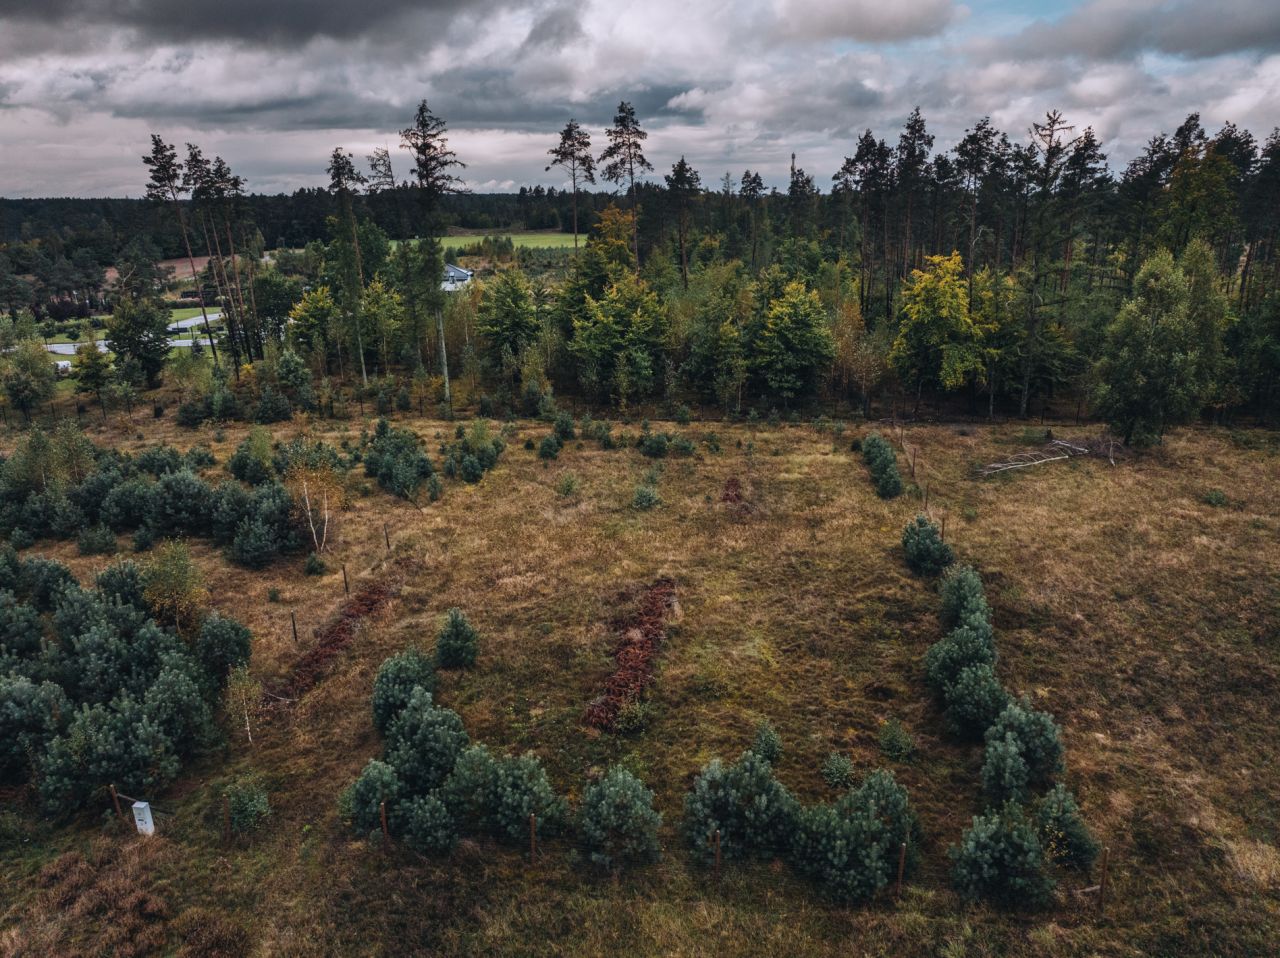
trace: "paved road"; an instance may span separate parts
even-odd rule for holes
[[[185,332],[193,328],[203,325],[204,319],[200,316],[176,321],[167,327],[167,332]],[[46,350],[56,355],[63,356],[74,356],[77,349],[83,343],[52,343],[45,345]],[[193,345],[194,339],[189,337],[170,338],[170,345],[174,348],[189,348]],[[109,352],[109,343],[105,340],[98,340],[98,347],[100,352]],[[213,322],[221,318],[221,311],[211,311],[208,315],[209,321]],[[200,337],[201,345],[210,346],[210,340],[206,337]]]
[[[198,315],[170,323],[167,329],[171,332],[179,332],[203,325],[204,318]],[[222,314],[220,310],[216,310],[208,312],[208,318],[211,324],[220,319]]]

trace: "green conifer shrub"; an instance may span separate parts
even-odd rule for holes
[[[771,765],[775,765],[782,755],[783,747],[780,737],[769,721],[765,720],[757,724],[752,750],[757,755]]]
[[[290,402],[284,395],[269,386],[264,386],[261,392],[254,413],[254,422],[261,424],[268,424],[287,421],[292,418],[293,412]]]
[[[1069,867],[1085,870],[1091,867],[1100,850],[1100,846],[1081,817],[1074,797],[1064,784],[1058,784],[1048,791],[1036,805],[1034,814],[1036,827],[1046,855],[1050,861]]]
[[[227,469],[235,478],[250,485],[256,485],[274,479],[272,444],[270,432],[263,427],[254,427],[237,447],[227,462]]]
[[[0,677],[0,783],[9,786],[22,784],[29,778],[33,759],[45,753],[49,744],[58,734],[73,710],[61,687],[51,681],[37,682],[28,676],[11,673]]]
[[[469,668],[473,666],[477,656],[478,636],[461,609],[453,608],[448,611],[446,621],[437,638],[436,653],[436,665],[442,668]]]
[[[240,483],[232,481],[223,481],[214,489],[211,513],[211,534],[215,543],[224,546],[231,545],[242,522],[248,518],[252,512],[250,495]]]
[[[953,733],[968,739],[980,739],[1009,702],[1009,696],[1000,684],[991,666],[980,664],[965,667],[957,674],[956,679],[945,687],[943,697],[947,721]]]
[[[942,540],[938,527],[924,515],[917,515],[915,519],[905,527],[902,539],[902,543],[907,564],[912,571],[919,575],[929,577],[937,576],[954,561],[954,553],[950,546]]]
[[[357,831],[368,832],[381,827],[380,804],[386,802],[389,813],[405,793],[405,789],[394,767],[387,762],[375,759],[368,762],[360,775],[342,794],[339,801],[339,811],[345,817],[349,817]]]
[[[252,833],[265,824],[271,813],[269,798],[266,790],[257,780],[249,778],[237,781],[228,786],[225,792],[231,828],[234,833],[242,835]]]
[[[151,508],[151,485],[143,479],[130,479],[116,485],[108,492],[101,505],[100,519],[118,533],[137,528],[147,522]]]
[[[946,688],[951,685],[965,668],[982,665],[994,667],[997,660],[994,642],[973,630],[958,627],[927,650],[924,661],[926,681],[937,696],[944,697]]]
[[[386,659],[381,663],[374,681],[371,703],[374,725],[380,733],[386,733],[392,721],[409,701],[415,688],[420,687],[433,694],[436,686],[435,668],[432,660],[417,649],[411,647]]]
[[[716,830],[720,830],[722,855],[729,859],[749,857],[769,858],[790,847],[799,807],[794,797],[774,776],[771,764],[749,750],[734,764],[726,768],[719,759],[714,759],[703,768],[685,799],[682,825],[687,843],[696,856],[705,858],[711,854],[709,840]]]
[[[639,511],[648,511],[661,504],[661,498],[657,490],[653,485],[642,483],[635,488],[632,501],[632,507]]]
[[[1047,872],[1044,851],[1034,827],[1027,820],[1021,807],[1011,802],[997,809],[973,818],[971,827],[965,832],[960,842],[948,851],[953,863],[952,880],[955,889],[965,898],[973,901],[984,900],[1005,907],[1037,907],[1046,903],[1055,884]]]
[[[452,770],[438,792],[463,832],[473,834],[489,833],[492,829],[498,778],[498,763],[484,745],[471,745],[459,755]]]
[[[579,820],[581,837],[596,865],[616,870],[627,864],[638,864],[656,860],[659,854],[658,831],[663,817],[652,806],[652,792],[630,772],[618,766],[612,766],[599,781],[591,783],[584,791]]]
[[[433,795],[418,795],[398,803],[391,826],[393,837],[402,842],[410,849],[424,855],[446,855],[456,846],[459,836],[456,824],[448,808],[439,798]]]
[[[144,552],[149,550],[154,547],[156,540],[156,532],[149,526],[144,525],[138,528],[135,532],[131,540],[131,546],[135,552]]]
[[[890,444],[878,434],[872,432],[862,442],[860,448],[876,491],[881,498],[890,499],[900,495],[903,489],[903,485],[897,465],[896,456]]]
[[[407,794],[420,795],[427,794],[441,785],[451,772],[459,756],[470,742],[458,715],[453,711],[435,706],[431,694],[421,687],[415,687],[409,700],[388,726],[386,758],[405,787]]]
[[[237,564],[252,569],[262,569],[280,555],[280,542],[273,530],[257,516],[250,516],[243,519],[237,527],[229,552],[230,559]]]
[[[907,761],[914,755],[916,747],[914,739],[898,719],[891,718],[881,723],[878,738],[880,750],[886,757],[896,761]]]
[[[970,616],[978,616],[989,623],[991,616],[982,581],[978,572],[971,565],[957,564],[949,567],[943,574],[938,585],[941,598],[941,617],[944,627],[951,628]]]
[[[1026,787],[1036,789],[1047,787],[1054,777],[1063,770],[1063,747],[1059,728],[1049,713],[1034,709],[1026,698],[1020,701],[1010,701],[987,730],[986,735],[989,750],[992,742],[1003,743],[1006,750],[1010,747],[1016,749],[1026,770]],[[994,801],[1001,801],[1003,796],[989,791]],[[1014,797],[1021,801],[1027,796],[1023,793]],[[999,782],[999,768],[993,770]],[[984,782],[987,775],[984,765]],[[1008,762],[1006,758],[996,762]]]
[[[650,458],[659,459],[667,457],[671,437],[664,433],[655,433],[645,431],[639,439],[639,448],[642,454]]]
[[[214,740],[216,733],[212,711],[200,683],[206,678],[186,654],[167,655],[157,675],[146,689],[143,701],[143,713],[161,732],[174,752],[184,754],[206,747]]]
[[[554,434],[558,440],[562,443],[570,441],[576,438],[573,417],[567,412],[562,412],[558,413],[554,421],[553,428]]]
[[[105,525],[89,526],[81,531],[77,540],[77,547],[80,555],[109,555],[116,552],[117,544],[115,534]]]
[[[544,769],[535,755],[527,755],[500,758],[495,762],[491,804],[488,817],[495,836],[504,841],[515,844],[525,844],[529,841],[530,815],[536,815],[538,835],[552,835],[561,827],[567,814],[566,803],[554,793]]]
[[[836,900],[848,903],[868,900],[887,885],[896,872],[899,848],[905,842],[909,848],[908,866],[912,865],[916,856],[912,852],[920,843],[920,828],[905,790],[888,771],[870,773],[859,787],[848,792],[832,805],[820,805],[804,809],[798,817],[791,849],[791,859],[797,870],[814,880],[826,894]]]
[[[128,694],[123,694],[106,704],[84,705],[71,716],[66,731],[52,740],[38,762],[37,777],[40,800],[46,813],[57,816],[80,806],[101,788],[103,782],[113,783],[125,793],[142,794],[160,789],[170,783],[178,773],[179,763],[173,744],[144,709],[142,702]]]
[[[381,487],[402,498],[411,498],[423,481],[433,473],[433,468],[429,459],[420,447],[418,438],[412,431],[393,428],[384,418],[376,423],[374,434],[362,452],[366,474],[377,479]]]
[[[832,752],[825,758],[821,771],[822,777],[828,786],[839,791],[843,791],[852,785],[854,777],[854,767],[852,759],[847,755],[837,752]]]
[[[102,595],[115,598],[124,604],[144,612],[148,609],[143,594],[145,588],[141,568],[131,560],[127,559],[108,566],[100,572],[96,578],[97,589]]]
[[[64,587],[77,585],[76,580],[69,568],[59,561],[38,556],[33,556],[22,560],[18,578],[18,594],[24,597],[37,611],[44,612],[52,611],[59,595]]]
[[[180,471],[186,464],[183,457],[175,448],[166,444],[160,444],[143,450],[135,457],[134,462],[138,469],[157,478],[166,473]]]
[[[195,654],[206,674],[220,685],[224,683],[231,670],[248,663],[252,645],[252,635],[249,629],[237,621],[214,612],[207,617],[201,625],[200,631],[195,643]]]
[[[210,449],[202,445],[198,445],[190,448],[184,455],[182,460],[184,465],[192,471],[197,472],[202,469],[210,468],[216,464],[216,458]]]
[[[556,435],[553,434],[543,437],[538,446],[538,455],[540,459],[547,460],[552,460],[558,457],[561,450],[561,444]]]
[[[1017,738],[1012,732],[999,737],[993,737],[994,726],[987,733],[982,772],[983,787],[989,801],[997,806],[1009,801],[1021,803],[1026,801],[1030,791],[1030,773]]]
[[[146,524],[160,536],[208,536],[211,530],[213,494],[209,486],[186,468],[161,475],[152,488]]]

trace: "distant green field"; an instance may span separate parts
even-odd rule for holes
[[[201,309],[198,307],[184,307],[172,309],[170,321],[173,322],[191,318],[201,315]]]
[[[573,234],[550,232],[504,232],[487,234],[496,238],[510,238],[515,246],[540,249],[554,249],[571,248],[573,244]],[[453,250],[478,242],[483,239],[484,233],[473,235],[452,235],[442,238],[442,244],[446,250]]]

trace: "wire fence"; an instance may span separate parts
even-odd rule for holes
[[[455,859],[470,854],[488,860],[501,859],[504,863],[523,862],[526,869],[550,864],[556,858],[586,878],[580,867],[586,862],[616,890],[623,876],[641,876],[654,860],[652,855],[633,855],[624,849],[606,848],[583,841],[572,829],[560,828],[549,834],[536,815],[529,815],[526,844],[503,841],[488,834],[466,834],[452,855]],[[814,889],[813,882],[793,869],[777,869],[784,855],[776,849],[749,850],[733,857],[725,855],[719,830],[707,835],[705,849],[695,850],[682,843],[660,848],[662,855],[680,858],[691,873],[712,889],[741,876],[804,896]],[[926,857],[926,850],[901,843],[893,851],[882,886],[869,902],[897,902],[913,888],[935,891],[950,890],[949,871],[942,856]],[[922,453],[923,443],[908,443],[904,422],[895,419],[882,421],[904,456],[909,455],[909,468],[922,513],[939,522],[942,538],[946,540],[948,516],[959,486],[940,478]],[[1092,900],[1097,916],[1101,916],[1114,893],[1111,884],[1111,847],[1103,846],[1094,883],[1058,885],[1067,903]],[[370,842],[384,853],[405,856],[411,861],[426,858],[407,847],[392,827],[392,818],[384,801],[379,808],[379,827],[369,834]],[[230,800],[225,791],[216,796],[212,807],[218,809],[216,830],[224,846],[231,847],[242,837],[233,828]],[[120,803],[141,801],[109,785],[103,790],[110,795],[114,812],[127,832],[138,828]],[[159,833],[170,833],[177,816],[173,811],[150,806],[153,813],[169,821],[156,826]],[[288,628],[295,645],[300,645],[296,610],[291,610]],[[352,585],[345,563],[341,565],[344,598],[352,594]],[[382,523],[382,538],[388,556],[394,551],[388,524]],[[706,896],[694,895],[682,900],[694,903],[706,901]],[[618,902],[618,895],[612,891],[600,900]]]
[[[787,868],[788,850],[771,846],[751,847],[735,841],[734,853],[726,855],[720,830],[711,831],[701,849],[684,842],[664,843],[637,853],[620,844],[587,842],[573,825],[560,819],[549,830],[545,821],[530,813],[524,837],[499,836],[490,831],[463,830],[453,848],[444,853],[422,854],[396,833],[391,812],[384,801],[379,806],[378,825],[364,836],[371,853],[396,857],[402,864],[464,867],[473,862],[500,866],[509,873],[513,865],[538,877],[580,880],[585,891],[593,887],[607,888],[599,900],[617,903],[620,887],[649,888],[654,894],[646,900],[679,901],[691,904],[706,902],[716,890],[731,886],[740,891],[764,884],[772,891],[836,909],[897,905],[912,891],[949,892],[953,889],[944,857],[907,843],[876,847],[875,854],[883,859],[875,891],[852,898],[814,894],[821,887],[792,862]],[[234,830],[229,794],[224,790],[214,792],[214,801],[196,829],[177,829],[178,814],[152,807],[150,811],[166,820],[156,825],[155,832],[194,844],[213,839],[226,849],[251,846],[255,833]],[[1114,895],[1111,882],[1111,848],[1104,845],[1097,868],[1097,880],[1087,884],[1077,880],[1058,882],[1062,908],[1090,900],[1099,919]],[[107,790],[124,833],[142,832],[120,803],[140,801],[109,784]],[[698,890],[690,895],[683,884],[671,887],[669,869],[656,869],[659,860],[676,861]]]

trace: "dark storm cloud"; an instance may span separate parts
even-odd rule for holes
[[[1019,141],[1032,121],[1053,107],[1097,128],[1113,161],[1123,164],[1156,128],[1170,129],[1194,108],[1211,124],[1230,119],[1263,134],[1280,120],[1280,16],[1279,0],[1075,0],[1063,16],[1031,22],[1025,6],[1011,27],[1007,0],[996,10],[952,0],[649,0],[640,5],[608,0],[280,0],[46,0],[0,0],[0,194],[137,193],[139,152],[152,131],[223,154],[258,189],[284,190],[323,181],[324,157],[339,143],[362,155],[380,144],[394,147],[422,97],[443,117],[475,188],[502,189],[542,180],[545,150],[570,116],[588,128],[598,148],[621,99],[630,101],[651,137],[646,151],[661,170],[684,153],[709,178],[725,168],[759,168],[771,183],[785,183],[790,154],[824,183],[865,127],[893,141],[910,109],[920,104],[941,151],[985,114]]]
[[[542,14],[530,30],[522,47],[522,53],[529,53],[542,48],[557,49],[585,38],[585,32],[582,25],[580,5],[566,5],[554,7]]]
[[[424,38],[447,27],[460,12],[482,14],[485,9],[504,5],[498,0],[362,0],[358,4],[339,0],[220,0],[205,2],[185,0],[47,0],[38,4],[25,0],[0,0],[0,22],[88,27],[127,28],[146,41],[197,43],[210,40],[228,40],[259,45],[297,44],[320,37],[348,40],[370,35],[395,22],[411,20],[424,31]]]
[[[1266,53],[1280,51],[1280,3],[1273,0],[1093,0],[1054,21],[1038,21],[1004,42],[984,41],[983,46],[993,50],[1001,47],[1005,54],[1026,58],[1075,56],[1096,61],[1133,57],[1146,51],[1195,59],[1240,52]]]

